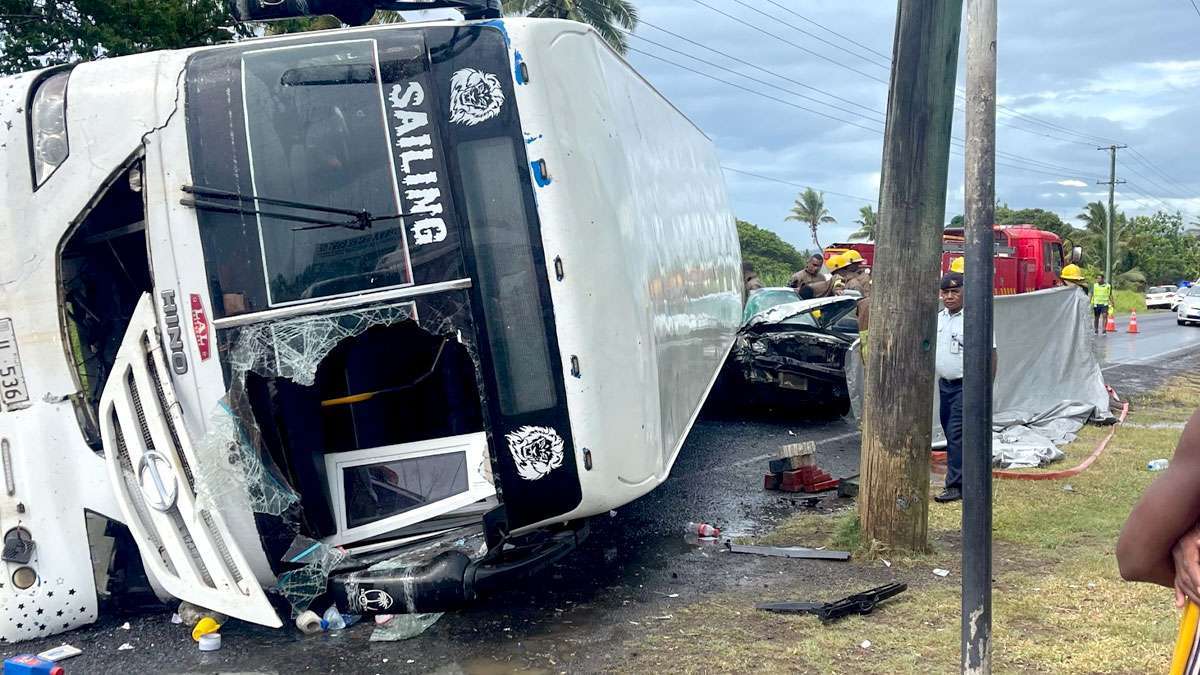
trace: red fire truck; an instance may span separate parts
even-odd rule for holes
[[[1038,229],[1031,225],[999,226],[995,226],[995,268],[994,285],[996,295],[1007,295],[1035,291],[1055,286],[1059,278],[1059,273],[1064,265],[1079,260],[1080,252],[1078,248],[1065,249],[1063,241],[1054,233]],[[952,261],[963,255],[964,233],[961,228],[947,228],[943,237],[942,272],[947,271]],[[824,250],[825,259],[853,249],[862,255],[868,266],[872,266],[875,244],[871,242],[834,243]]]

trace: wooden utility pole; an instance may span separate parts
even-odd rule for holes
[[[963,417],[963,559],[961,640],[961,672],[984,675],[991,673],[992,495],[992,390],[995,166],[996,82],[997,56],[997,0],[968,0],[967,33],[965,180],[965,267]]]
[[[879,219],[874,261],[868,358],[865,381],[861,463],[862,485],[859,510],[864,544],[881,543],[890,548],[916,551],[926,549],[933,392],[933,374],[938,285],[962,5],[962,0],[899,0],[883,155]]]

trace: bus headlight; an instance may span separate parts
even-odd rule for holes
[[[70,72],[62,72],[46,78],[40,82],[31,102],[30,111],[30,125],[32,140],[32,157],[35,188],[41,185],[68,156],[69,148],[65,114],[67,82]]]

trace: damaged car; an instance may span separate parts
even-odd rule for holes
[[[755,403],[777,404],[830,415],[843,415],[850,409],[844,366],[848,349],[858,337],[857,305],[859,298],[852,295],[830,297],[781,303],[762,310],[750,317],[738,333],[730,366],[740,378],[740,385],[747,399]]]

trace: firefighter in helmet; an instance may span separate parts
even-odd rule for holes
[[[1063,267],[1059,275],[1064,284],[1074,286],[1080,289],[1086,296],[1088,292],[1087,288],[1086,280],[1078,266],[1074,264],[1069,264]]]

